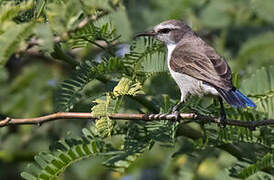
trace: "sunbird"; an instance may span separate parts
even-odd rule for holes
[[[248,107],[256,108],[256,105],[252,101],[233,86],[231,69],[223,57],[218,54],[215,50],[200,37],[185,23],[179,20],[168,20],[157,25],[150,31],[137,34],[136,37],[147,36],[153,37],[165,43],[168,52],[167,55],[168,68],[171,75],[174,79],[179,87],[181,94],[180,102],[172,108],[172,112],[178,119],[179,112],[178,110],[189,95],[196,95],[201,96],[207,94],[211,94],[218,97],[220,105],[220,121],[225,127],[226,115],[223,103],[223,99],[230,105],[235,108],[244,108]]]

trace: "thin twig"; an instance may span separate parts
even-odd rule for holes
[[[94,41],[87,39],[89,38],[83,37],[82,38],[82,39],[100,48],[108,53],[112,56],[116,56],[113,52],[106,47],[105,47],[102,45],[98,44],[100,43],[95,42],[99,40]],[[107,41],[103,40],[101,41],[105,41],[107,44]]]
[[[64,112],[60,112],[52,114],[35,118],[16,119],[14,118],[7,117],[4,119],[0,121],[0,127],[3,127],[12,125],[35,124],[41,125],[42,124],[49,121],[59,120],[74,119],[96,119],[96,117],[91,113]],[[177,118],[172,114],[122,114],[116,113],[118,114],[113,114],[109,116],[109,118],[119,120],[142,120],[146,121],[159,120],[174,120]],[[259,126],[274,125],[274,119],[263,120],[251,121],[245,121],[233,120],[229,119],[226,121],[226,125],[230,125],[235,126],[244,127],[248,128],[252,130]],[[220,124],[220,118],[219,118],[208,116],[199,115],[194,113],[181,113],[179,118],[180,120],[187,119],[204,123],[211,123]]]
[[[68,31],[69,32],[64,32],[63,34],[54,37],[53,42],[56,43],[62,42],[67,40],[69,36],[70,36],[74,33],[82,28],[88,24],[96,20],[97,20],[102,17],[109,14],[111,12],[104,10],[105,11],[96,16],[88,16],[83,19],[77,26],[77,27],[73,29]],[[38,46],[42,44],[44,42],[40,39],[36,38],[32,38],[31,40],[27,42],[27,46],[18,50],[17,53],[21,53],[26,51],[34,46]]]

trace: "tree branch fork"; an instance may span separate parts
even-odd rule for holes
[[[41,125],[44,123],[51,121],[72,119],[76,120],[83,119],[94,119],[92,120],[99,119],[91,113],[68,112],[56,112],[58,113],[51,114],[44,116],[33,118],[26,118],[20,119],[8,117],[0,121],[0,127],[15,125],[27,125],[25,124]],[[109,118],[115,120],[141,120],[145,121],[162,120],[171,120],[175,121],[176,117],[172,114],[126,114],[118,113],[109,115]],[[255,130],[256,127],[270,125],[274,125],[274,119],[263,120],[251,121],[244,121],[228,119],[226,121],[226,125],[244,127],[251,129],[251,130]],[[205,116],[194,113],[180,113],[179,120],[183,120],[198,121],[205,124],[210,123],[220,124],[220,118],[209,116]]]

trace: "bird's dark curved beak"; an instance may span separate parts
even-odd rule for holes
[[[149,32],[144,32],[136,34],[135,37],[136,38],[144,36],[154,36],[158,34],[154,31],[147,31]]]

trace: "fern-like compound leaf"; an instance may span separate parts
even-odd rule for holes
[[[41,179],[47,179],[49,180],[58,179],[58,177],[67,167],[76,162],[85,158],[101,156],[108,156],[109,152],[108,148],[112,146],[106,144],[98,138],[98,136],[94,130],[90,129],[84,129],[83,132],[85,132],[83,137],[76,139],[68,139],[64,141],[66,142],[61,142],[57,143],[51,152],[43,152],[35,156],[35,164],[28,165],[30,166],[29,172],[22,172],[21,175],[24,179],[28,180]],[[114,153],[117,154],[117,152]]]
[[[240,162],[230,169],[230,176],[244,179],[247,178],[256,173],[259,171],[268,169],[273,167],[274,165],[274,156],[272,151],[272,153],[268,152],[270,153],[266,153],[262,158],[258,160],[253,164],[249,165],[248,163]],[[274,173],[270,171],[269,173],[273,175]]]
[[[34,28],[36,24],[35,22],[31,22],[22,24],[18,25],[14,25],[9,31],[7,31],[0,35],[0,66],[4,66],[12,54],[16,52],[18,50],[20,43],[30,36],[33,32]]]

